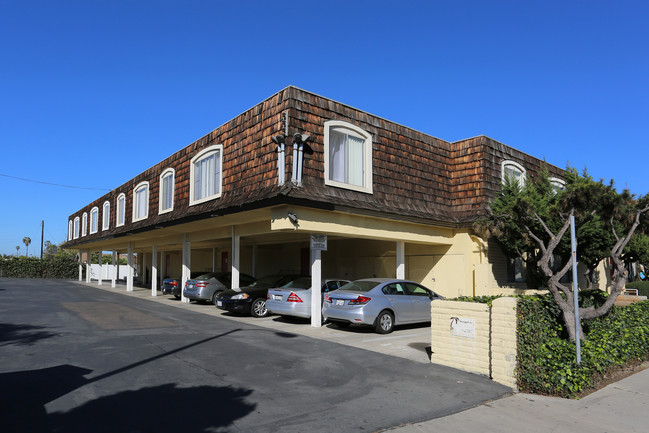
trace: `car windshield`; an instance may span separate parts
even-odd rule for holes
[[[271,276],[262,277],[251,284],[250,285],[249,287],[274,287],[277,282],[283,277],[275,275],[271,275]]]
[[[285,288],[291,288],[310,289],[311,287],[311,278],[306,277],[308,278],[298,278],[293,280],[282,286],[280,287]]]
[[[206,280],[217,277],[217,275],[219,274],[210,272],[208,273],[203,273],[193,278],[193,279],[200,280]]]
[[[359,280],[361,281],[356,281],[348,283],[341,287],[340,290],[345,290],[361,292],[367,292],[371,290],[381,283],[380,282],[367,280]]]

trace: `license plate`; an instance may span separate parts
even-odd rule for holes
[[[340,306],[344,306],[344,302],[345,303],[343,299],[337,299],[335,305]]]
[[[188,290],[189,289],[191,289],[195,286],[193,285],[187,285]]]
[[[273,300],[277,301],[281,301],[282,299],[282,295],[273,295]]]
[[[219,307],[223,305],[222,302],[223,301],[217,301],[217,304],[215,304]]]

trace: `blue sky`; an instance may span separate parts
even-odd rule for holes
[[[594,178],[614,179],[617,186],[641,195],[649,192],[644,158],[649,152],[649,5],[646,1],[333,1],[87,1],[0,0],[0,254],[25,253],[22,237],[31,236],[30,255],[40,255],[41,221],[45,220],[45,239],[57,244],[65,240],[69,215],[284,87],[294,85],[449,141],[483,134],[561,167],[587,168]]]

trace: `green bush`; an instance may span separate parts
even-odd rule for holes
[[[581,364],[577,365],[575,343],[568,339],[559,308],[549,295],[523,297],[519,303],[518,314],[518,363],[517,374],[520,391],[568,397],[573,397],[593,386],[598,377],[609,369],[641,360],[649,359],[649,302],[636,303],[626,307],[613,307],[606,316],[581,322],[586,338],[581,347]],[[606,294],[599,291],[580,292],[580,306],[599,306],[606,298]]]
[[[4,256],[0,257],[0,277],[17,278],[62,278],[66,279],[75,278],[78,274],[78,264],[74,257],[69,255],[55,255],[46,257],[42,260],[34,257],[16,256]]]
[[[649,298],[649,281],[633,281],[635,282],[630,282],[626,284],[626,288],[629,289],[637,289],[640,296],[648,296]]]

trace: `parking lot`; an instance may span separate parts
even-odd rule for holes
[[[430,363],[430,328],[428,324],[406,325],[397,327],[393,333],[386,335],[377,335],[371,327],[352,326],[342,330],[331,324],[326,324],[320,328],[311,327],[309,320],[296,318],[291,320],[273,316],[257,318],[232,314],[218,309],[211,304],[185,303],[181,302],[170,295],[163,295],[151,296],[151,288],[137,287],[131,292],[127,292],[124,285],[118,285],[114,288],[105,282],[100,286],[95,282],[89,283],[79,283],[103,290],[186,309],[208,315],[221,317],[225,319],[273,329],[278,331],[294,333],[313,338],[325,340],[389,355],[396,356],[423,363]]]

